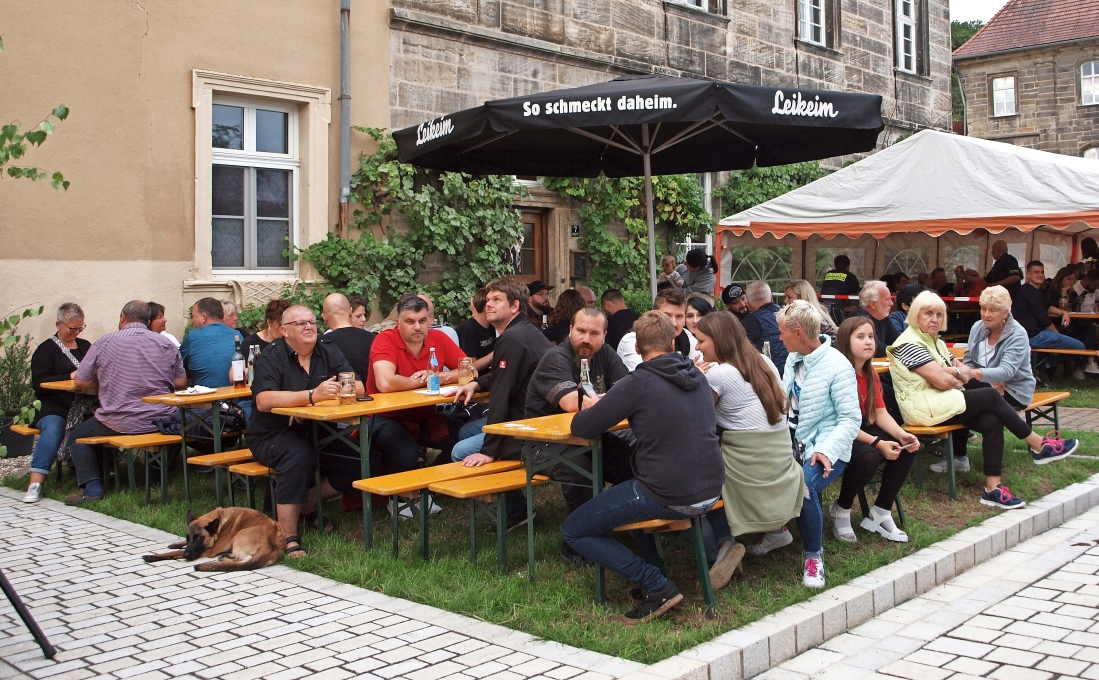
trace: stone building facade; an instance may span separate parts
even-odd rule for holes
[[[1002,141],[1061,154],[1099,158],[1099,88],[1094,96],[1089,96],[1092,73],[1099,75],[1099,34],[1092,39],[1023,49],[1007,50],[982,56],[956,58],[966,105],[967,135]],[[1099,76],[1093,79],[1099,87]]]
[[[624,74],[654,74],[726,80],[742,83],[841,90],[881,94],[887,127],[879,144],[925,127],[949,129],[951,113],[949,11],[945,0],[390,0],[390,112],[392,127],[397,129],[489,100],[602,82]],[[579,239],[569,236],[577,222],[575,210],[553,193],[532,187],[531,200],[523,203],[527,218],[542,224],[528,233],[543,241],[535,272],[528,275],[564,288],[577,282],[572,265]],[[704,186],[717,188],[723,176],[702,177]],[[805,10],[814,12],[815,23],[803,21]],[[897,46],[908,35],[907,52]]]

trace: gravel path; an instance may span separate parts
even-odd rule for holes
[[[15,473],[25,474],[31,462],[31,456],[27,456],[11,458],[0,458],[0,479],[17,474]]]

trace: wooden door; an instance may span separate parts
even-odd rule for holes
[[[531,211],[522,211],[521,218],[524,226],[523,239],[521,243],[514,244],[512,252],[512,262],[514,277],[521,282],[528,283],[536,280],[547,281],[547,237],[544,216],[543,212]]]

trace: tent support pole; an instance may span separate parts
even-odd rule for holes
[[[645,194],[648,241],[648,248],[651,298],[655,299],[657,282],[656,267],[654,213],[651,162],[648,124],[642,124],[642,144],[645,151],[643,158],[645,181]]]

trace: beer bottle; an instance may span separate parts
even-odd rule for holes
[[[441,380],[440,371],[440,366],[436,356],[436,352],[434,347],[430,347],[427,391],[431,394],[438,394],[440,391],[440,384]]]
[[[580,385],[585,395],[592,399],[597,399],[597,394],[590,380],[589,359],[581,359],[581,370]]]
[[[235,350],[231,359],[231,371],[233,387],[238,388],[242,388],[247,386],[246,377],[246,364],[245,359],[240,350],[240,341],[238,338],[235,343]]]
[[[549,327],[548,320],[548,315],[543,313],[542,318],[542,323],[540,327],[541,330],[545,330]]]

